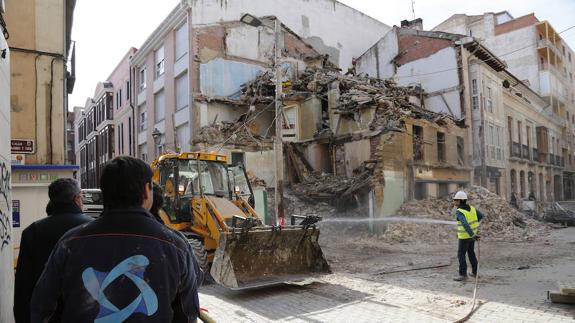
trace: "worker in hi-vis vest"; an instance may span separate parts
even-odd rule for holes
[[[478,232],[480,222],[483,218],[483,214],[472,206],[467,204],[467,194],[463,191],[458,191],[454,197],[454,201],[456,209],[455,213],[457,220],[457,233],[459,242],[458,247],[459,275],[453,280],[458,281],[463,281],[467,279],[467,265],[465,257],[467,253],[472,268],[471,277],[475,277],[477,275],[478,263],[474,249],[475,241],[480,239]]]

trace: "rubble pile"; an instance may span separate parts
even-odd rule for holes
[[[237,122],[226,122],[226,121],[215,123],[211,125],[202,127],[200,130],[196,141],[209,144],[234,144],[240,146],[262,147],[272,141],[268,138],[265,138],[253,132],[250,128],[249,122],[244,121],[249,116],[246,114],[241,117]]]
[[[507,240],[511,241],[530,240],[544,232],[548,227],[544,224],[529,218],[509,205],[504,199],[484,188],[474,186],[465,190],[469,198],[469,203],[481,211],[485,217],[481,224],[480,235],[492,240]],[[388,242],[446,242],[456,239],[455,226],[401,222],[389,224],[386,231],[381,238]],[[443,198],[412,201],[403,204],[396,214],[401,216],[455,221],[454,215],[452,215],[453,205],[452,195]]]
[[[375,163],[366,162],[354,170],[352,178],[348,178],[344,175],[338,175],[314,172],[307,175],[306,181],[301,183],[293,184],[292,187],[293,194],[306,201],[311,203],[319,201],[329,202],[342,201],[352,197],[354,193],[368,186],[371,182],[375,167]]]

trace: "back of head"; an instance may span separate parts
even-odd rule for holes
[[[153,186],[153,203],[151,208],[149,212],[158,217],[160,208],[162,207],[164,202],[163,193],[163,189],[158,184],[154,183]]]
[[[141,207],[144,199],[145,188],[147,184],[151,185],[153,173],[151,169],[146,163],[139,159],[126,156],[119,156],[110,161],[103,169],[100,181],[100,186],[103,197],[103,204],[105,209],[129,208],[134,207]]]
[[[54,181],[49,185],[48,190],[48,194],[50,201],[50,205],[52,209],[59,208],[71,205],[74,203],[74,198],[82,193],[77,181],[73,179],[69,178],[62,178]]]

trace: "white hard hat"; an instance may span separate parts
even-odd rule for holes
[[[468,198],[467,199],[467,194],[463,191],[458,191],[455,195],[453,199],[456,200],[467,200]]]

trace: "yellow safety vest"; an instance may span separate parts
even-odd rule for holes
[[[470,206],[470,211],[465,210],[460,208],[457,210],[464,215],[466,220],[474,234],[477,234],[478,232],[479,223],[476,210],[474,207]],[[467,232],[461,222],[458,219],[457,223],[458,227],[457,228],[457,234],[459,239],[468,239],[473,238]]]

